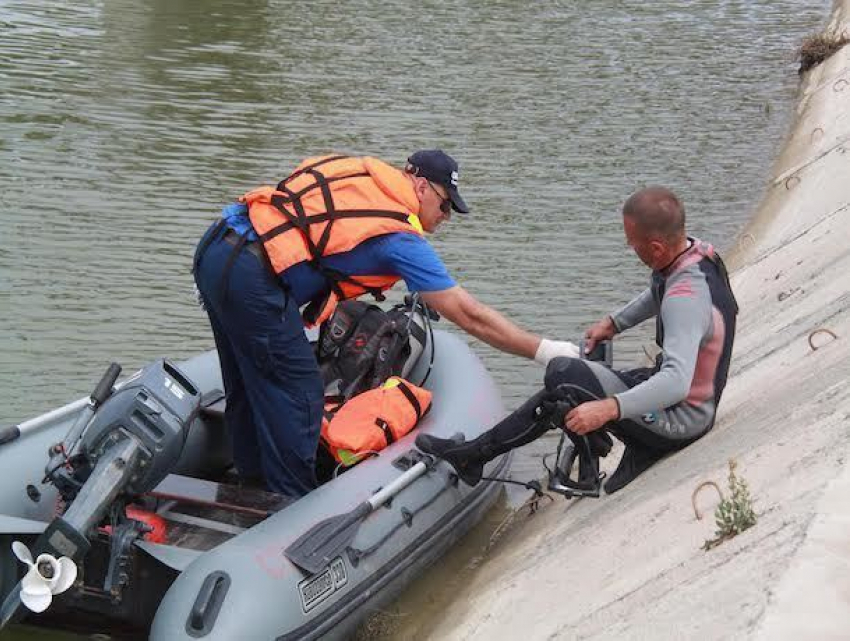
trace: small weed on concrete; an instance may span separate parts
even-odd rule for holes
[[[816,34],[805,37],[802,42],[797,55],[800,61],[800,67],[797,73],[802,74],[819,64],[835,53],[850,41],[846,34],[836,35]]]
[[[752,501],[746,481],[736,475],[735,470],[737,465],[734,460],[730,460],[728,481],[729,487],[729,497],[723,497],[715,510],[715,521],[717,528],[714,538],[706,541],[702,547],[706,551],[739,534],[756,523],[756,515],[753,509]]]

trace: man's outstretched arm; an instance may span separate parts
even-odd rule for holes
[[[433,292],[422,292],[421,296],[425,303],[470,334],[501,351],[536,360],[544,365],[555,356],[578,356],[578,349],[573,343],[547,340],[523,330],[494,309],[479,301],[459,285],[445,290]]]

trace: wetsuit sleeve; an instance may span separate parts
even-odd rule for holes
[[[449,274],[443,262],[428,242],[422,237],[414,234],[404,233],[398,233],[387,236],[383,249],[386,261],[389,265],[392,272],[401,276],[410,291],[418,291],[422,292],[441,291],[454,287],[456,283]]]
[[[711,331],[712,305],[708,287],[703,275],[696,268],[684,270],[668,281],[661,307],[661,318],[664,329],[662,362],[660,370],[642,383],[620,394],[614,395],[620,405],[620,418],[638,419],[645,414],[676,405],[687,398],[693,380],[700,347],[704,338]]]
[[[648,288],[619,310],[611,314],[611,318],[616,328],[618,333],[635,326],[648,319],[656,315],[658,311],[652,295],[651,289]]]

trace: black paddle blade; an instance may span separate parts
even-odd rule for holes
[[[368,502],[364,502],[351,512],[328,518],[316,524],[283,551],[285,556],[295,565],[311,574],[317,574],[329,565],[331,561],[342,554],[354,539],[364,518],[371,512],[372,508]]]
[[[0,630],[3,630],[8,624],[17,622],[21,619],[23,614],[22,609],[22,604],[20,596],[21,590],[21,583],[19,582],[7,596],[0,608]]]

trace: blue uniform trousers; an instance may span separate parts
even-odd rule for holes
[[[234,233],[219,225],[213,225],[199,243],[195,258],[195,279],[210,320],[219,356],[226,396],[225,421],[232,434],[234,465],[244,477],[263,476],[269,490],[299,498],[316,487],[315,462],[323,408],[323,383],[313,350],[306,337],[299,310],[262,259],[245,246],[234,256]]]

